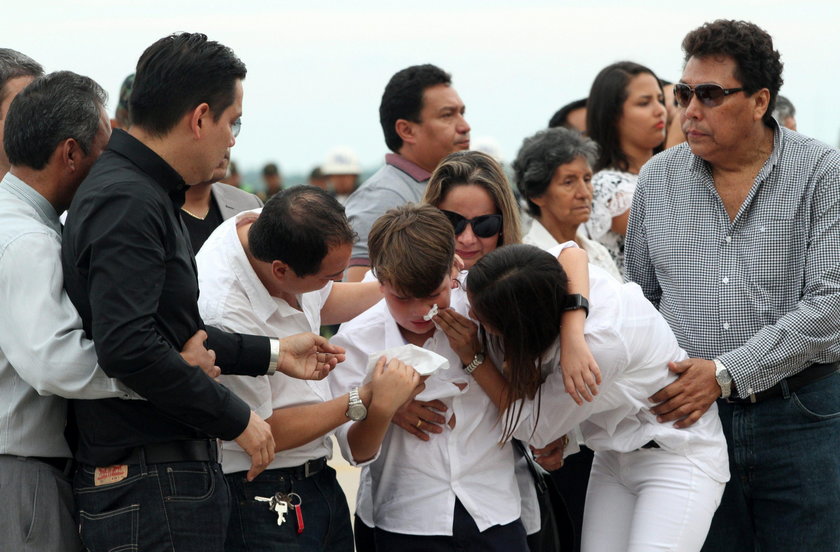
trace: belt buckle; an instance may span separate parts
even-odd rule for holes
[[[310,460],[305,462],[304,467],[304,478],[309,478],[312,474],[310,466],[313,461],[311,460]]]

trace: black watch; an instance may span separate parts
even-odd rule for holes
[[[586,317],[588,317],[589,307],[589,303],[586,298],[579,294],[570,294],[566,296],[566,300],[563,306],[563,311],[568,311],[580,309],[584,309]]]

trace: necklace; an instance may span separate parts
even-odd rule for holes
[[[203,221],[209,213],[209,209],[208,212],[203,216],[199,216],[194,213],[190,211],[185,207],[182,206],[181,209],[183,211],[194,218]]]

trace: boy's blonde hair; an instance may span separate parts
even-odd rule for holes
[[[378,280],[412,297],[427,297],[435,291],[452,268],[455,251],[455,238],[452,224],[440,210],[430,205],[420,205],[408,204],[388,211],[374,223],[368,238],[371,265]]]

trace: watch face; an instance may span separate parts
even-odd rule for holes
[[[358,421],[362,420],[366,417],[367,413],[366,407],[362,403],[357,405],[353,405],[348,408],[347,414],[350,419],[354,421]]]

